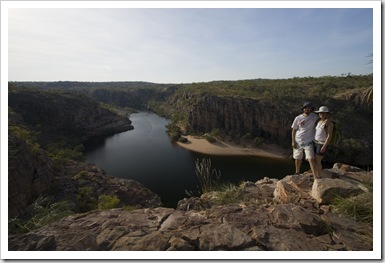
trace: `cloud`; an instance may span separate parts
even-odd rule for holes
[[[151,8],[147,9],[126,8],[90,9],[9,9],[9,72],[12,80],[52,80],[56,79],[101,81],[106,80],[135,80],[173,82],[207,81],[211,79],[230,79],[266,77],[271,78],[286,77],[292,73],[293,64],[297,69],[296,75],[309,74],[309,64],[318,64],[310,75],[320,75],[324,72],[330,72],[324,65],[323,60],[327,56],[331,63],[343,65],[343,57],[360,56],[365,49],[370,54],[373,40],[370,10],[334,9],[265,9],[261,8],[229,9],[220,8],[188,9]]]

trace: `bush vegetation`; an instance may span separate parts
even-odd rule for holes
[[[72,213],[67,202],[65,201],[56,202],[52,202],[53,199],[50,197],[39,196],[27,209],[27,213],[23,217],[19,218],[17,217],[9,220],[8,225],[8,230],[9,234],[25,233],[35,229],[37,229],[50,223],[54,222],[71,214]]]
[[[175,122],[171,122],[165,126],[172,142],[176,142],[180,140],[182,134],[180,126],[174,121]]]
[[[112,196],[103,194],[98,197],[98,209],[101,210],[106,210],[114,208],[116,208],[120,202],[120,199],[116,196]]]
[[[339,196],[335,197],[332,203],[337,212],[345,214],[352,217],[358,221],[369,223],[373,223],[373,198],[372,193],[368,192],[360,195],[348,198],[343,197]]]
[[[220,182],[221,172],[211,168],[211,160],[206,158],[204,158],[201,160],[197,159],[195,163],[195,174],[196,174],[200,184],[201,189],[201,193],[205,193],[209,192],[214,191],[220,186]]]
[[[366,177],[364,176],[361,183],[365,186],[368,191],[356,196],[345,198],[347,197],[337,196],[332,200],[331,204],[334,209],[338,212],[345,214],[354,218],[359,221],[370,223],[374,222],[373,221],[373,182],[371,173],[369,172]]]
[[[89,186],[79,187],[77,196],[78,206],[79,212],[85,212],[96,209],[98,205],[98,202],[94,196],[93,192],[93,188]]]

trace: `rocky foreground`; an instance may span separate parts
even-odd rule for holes
[[[364,178],[373,174],[347,165],[335,164],[334,168],[324,171],[323,178],[313,182],[311,174],[290,175],[281,180],[265,178],[256,182],[245,182],[237,188],[238,201],[227,204],[217,204],[219,192],[213,192],[197,197],[180,200],[176,209],[161,207],[143,208],[130,211],[120,208],[101,211],[97,210],[72,215],[34,231],[25,234],[9,236],[9,250],[74,250],[79,251],[114,250],[137,251],[149,250],[164,251],[222,250],[243,251],[249,250],[260,251],[373,251],[373,228],[371,223],[363,223],[342,214],[334,212],[329,202],[337,194],[344,196],[355,195],[369,190],[362,184]]]

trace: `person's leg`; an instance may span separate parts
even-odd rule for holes
[[[316,154],[316,165],[318,172],[318,176],[321,176],[322,171],[323,167],[322,166],[322,162],[323,156],[319,155]]]
[[[309,145],[304,148],[305,150],[305,154],[306,158],[308,161],[310,165],[310,167],[314,177],[314,179],[318,179],[319,178],[317,166],[315,159],[315,156],[314,147],[312,143],[311,145]]]
[[[303,157],[303,149],[301,148],[297,148],[299,149],[293,149],[293,157],[295,160],[295,174],[299,174],[300,172],[301,165]]]
[[[295,159],[295,174],[300,174],[300,170],[302,161],[302,159]]]
[[[311,158],[309,159],[307,159],[310,165],[310,167],[314,177],[314,179],[318,179],[319,178],[318,171],[315,159]]]

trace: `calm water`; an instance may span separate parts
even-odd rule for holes
[[[188,151],[170,142],[165,126],[169,121],[149,112],[141,112],[130,115],[134,129],[107,137],[96,139],[87,143],[85,153],[87,162],[94,163],[103,168],[109,175],[136,180],[159,195],[166,207],[176,207],[177,201],[187,197],[185,190],[196,190],[199,184],[195,172],[195,162],[197,158],[211,158],[212,167],[221,172],[221,179],[225,182],[237,183],[243,180],[255,181],[266,176],[280,179],[293,172],[294,166],[293,160],[281,160],[257,157],[221,156],[209,156]]]

